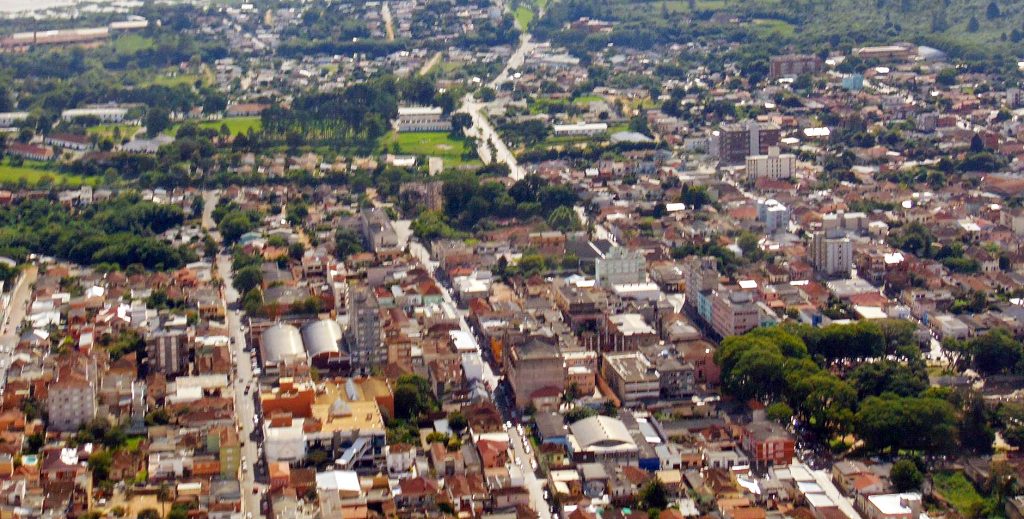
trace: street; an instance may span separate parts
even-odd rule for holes
[[[4,314],[2,324],[0,328],[0,392],[6,385],[7,371],[10,365],[14,347],[18,344],[18,328],[25,317],[31,299],[32,287],[38,276],[38,267],[33,264],[28,264],[23,268],[15,286],[10,293],[7,310]]]
[[[514,427],[509,430],[510,445],[515,457],[521,460],[521,467],[524,473],[524,484],[530,495],[530,504],[542,519],[551,519],[550,507],[543,497],[544,481],[537,478],[530,461],[534,459],[536,453],[526,454],[521,438]],[[472,354],[483,366],[483,378],[493,400],[505,417],[513,414],[511,409],[505,408],[509,400],[498,398],[495,392],[499,386],[500,379],[494,373],[490,363],[484,360],[479,345],[476,341],[476,336],[468,324],[462,312],[458,312],[460,329],[474,337],[474,343],[478,349]],[[438,265],[431,257],[428,251],[417,241],[409,241],[408,250],[409,254],[418,260],[423,267],[433,276]],[[458,308],[451,295],[450,289],[439,282],[434,277],[435,281],[442,290],[443,299],[454,307]]]
[[[468,113],[473,121],[473,126],[466,132],[477,139],[478,153],[485,163],[498,162],[504,163],[509,167],[510,177],[514,180],[521,180],[525,175],[525,171],[518,163],[514,155],[508,148],[483,112],[486,103],[474,100],[472,95],[468,94],[462,99],[463,105],[459,111]],[[508,80],[515,70],[522,66],[527,55],[531,54],[537,45],[531,42],[531,35],[523,33],[520,38],[520,44],[510,57],[504,69],[487,86],[495,89],[500,85]],[[494,146],[495,152],[493,158],[490,149],[487,145],[488,141]]]
[[[231,382],[242,450],[243,468],[240,479],[243,503],[242,512],[252,512],[253,517],[262,517],[261,506],[261,498],[266,494],[266,485],[257,483],[255,479],[256,466],[259,461],[253,418],[256,414],[254,399],[254,394],[258,392],[259,386],[258,381],[254,380],[249,360],[249,353],[245,351],[246,339],[241,326],[242,314],[239,309],[233,309],[239,299],[239,295],[232,285],[233,275],[231,268],[231,257],[226,254],[217,254],[215,267],[224,283],[222,294],[226,310],[226,324],[230,340],[229,347],[235,367],[235,372]],[[204,210],[202,218],[202,225],[219,244],[221,237],[214,227],[212,212],[217,202],[218,194],[213,191],[204,192]],[[244,388],[251,384],[250,391],[247,395]]]

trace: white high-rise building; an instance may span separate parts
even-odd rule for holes
[[[788,153],[782,154],[777,146],[773,146],[768,149],[768,153],[764,155],[751,155],[746,158],[746,168],[748,175],[752,178],[785,179],[792,177],[796,159],[794,154]]]
[[[620,247],[614,247],[602,258],[598,258],[595,263],[595,270],[597,281],[600,285],[609,288],[615,285],[642,283],[646,281],[646,259],[642,252]]]
[[[790,219],[791,213],[788,208],[776,200],[772,199],[762,199],[757,201],[758,216],[758,220],[764,224],[766,232],[770,234],[780,228],[785,229],[788,225]]]
[[[851,242],[844,232],[836,230],[826,232],[820,231],[813,233],[810,251],[811,261],[817,271],[825,277],[841,277],[848,278],[851,273],[853,259]]]

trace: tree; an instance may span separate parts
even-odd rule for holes
[[[865,442],[865,446],[870,450],[883,451],[909,450],[936,453],[946,452],[955,445],[958,431],[956,411],[948,401],[933,398],[901,397],[883,395],[882,397],[869,397],[862,402],[854,420],[854,430],[856,435]]]
[[[979,153],[985,151],[985,146],[980,134],[976,133],[971,137],[970,147],[970,151],[974,153]]]
[[[335,254],[342,262],[352,255],[363,251],[361,236],[354,231],[346,228],[340,228],[335,235]]]
[[[162,483],[159,488],[157,494],[157,500],[161,503],[161,507],[162,515],[166,515],[166,503],[174,499],[174,494],[172,489],[167,483]]]
[[[146,123],[147,134],[151,137],[155,137],[170,126],[170,121],[168,113],[165,109],[157,107],[149,109],[146,114],[145,125]]]
[[[465,131],[473,126],[472,118],[469,114],[463,113],[456,113],[451,116],[451,133],[453,137],[460,139],[465,138]]]
[[[1015,340],[1003,329],[995,329],[983,335],[974,338],[969,341],[974,361],[974,367],[984,374],[993,374],[1013,370],[1022,357],[1022,345]]]
[[[656,478],[652,478],[640,491],[638,496],[638,500],[640,507],[646,510],[662,510],[668,506],[668,496],[665,488],[661,481]]]
[[[161,519],[162,515],[159,511],[151,508],[147,508],[140,511],[137,515],[137,519]]]
[[[986,18],[990,20],[998,19],[1001,15],[1000,9],[998,5],[995,1],[991,1],[988,5],[986,11]]]
[[[449,427],[457,433],[460,433],[466,429],[468,425],[468,423],[466,419],[462,413],[456,411],[449,414],[448,417]]]
[[[969,20],[967,27],[967,31],[973,33],[978,32],[980,25],[976,17],[972,16]]]
[[[769,419],[785,425],[789,423],[793,414],[792,408],[784,402],[774,402],[765,409],[766,417]]]
[[[948,87],[956,84],[958,76],[957,68],[951,67],[947,67],[939,72],[936,76],[936,83]]]
[[[238,270],[234,274],[232,285],[239,293],[244,294],[258,287],[262,284],[262,271],[258,265],[251,265]]]
[[[973,392],[967,397],[966,406],[960,426],[960,438],[963,447],[979,454],[991,454],[994,440],[994,433],[988,423],[983,400],[979,394]]]
[[[565,232],[570,231],[575,231],[581,229],[581,224],[576,213],[571,207],[565,206],[559,206],[551,212],[547,220],[548,225],[553,229]]]
[[[923,480],[923,476],[917,466],[913,461],[904,458],[896,461],[891,468],[890,478],[897,492],[908,492],[918,490]]]

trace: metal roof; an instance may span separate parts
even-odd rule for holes
[[[265,330],[261,336],[262,361],[265,365],[281,363],[283,360],[306,356],[299,330],[293,326],[285,324],[277,324]]]
[[[309,356],[312,357],[323,354],[336,354],[340,352],[339,344],[342,338],[342,333],[340,325],[335,320],[325,319],[310,323],[304,326],[301,331],[302,341]]]
[[[636,446],[623,421],[607,416],[599,415],[580,420],[570,425],[570,429],[580,447],[584,449],[599,448],[612,448],[625,445]]]

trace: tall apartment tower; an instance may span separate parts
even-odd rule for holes
[[[367,372],[374,367],[383,366],[387,361],[387,350],[382,341],[378,301],[371,288],[364,286],[360,286],[350,289],[347,305],[349,320],[349,326],[346,337],[353,370]]]
[[[830,278],[846,278],[850,277],[853,262],[852,243],[842,230],[835,229],[827,231],[819,231],[814,233],[811,240],[810,257],[811,263],[822,276]]]

